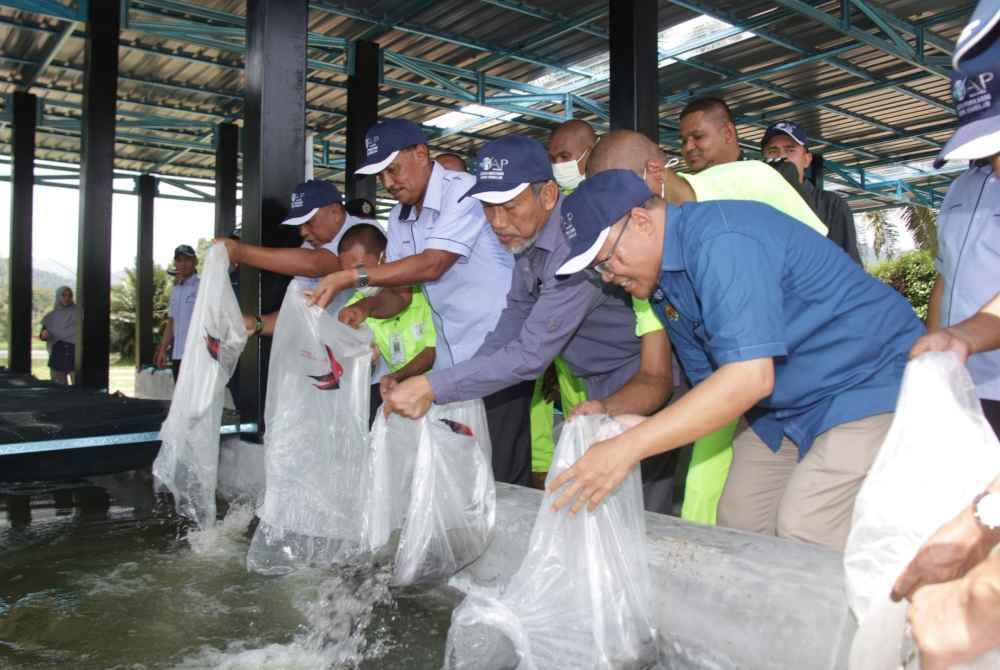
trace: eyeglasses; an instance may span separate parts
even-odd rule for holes
[[[599,275],[608,274],[613,274],[607,267],[607,263],[611,260],[631,220],[631,215],[625,222],[619,234],[605,258],[593,266],[594,271]]]

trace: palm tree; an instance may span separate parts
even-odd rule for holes
[[[903,224],[913,237],[915,243],[918,248],[930,252],[932,256],[936,256],[938,251],[938,243],[936,217],[934,211],[926,207],[911,205],[902,209],[900,218]]]
[[[135,353],[135,335],[136,311],[138,300],[138,294],[135,267],[126,269],[126,277],[111,290],[110,337],[111,350],[119,354],[125,360],[133,360]],[[153,281],[154,285],[153,316],[154,339],[158,336],[167,317],[170,289],[172,283],[170,277],[160,265],[154,265]]]
[[[886,210],[877,210],[866,213],[866,223],[872,235],[872,244],[876,258],[881,259],[885,251],[885,258],[890,258],[894,255],[898,241],[898,232],[894,224],[889,221]]]

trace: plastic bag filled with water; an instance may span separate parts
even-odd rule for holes
[[[491,464],[491,444],[484,406],[482,400],[470,400],[440,406],[434,405],[420,422],[421,426],[414,462],[409,504],[404,519],[394,565],[393,583],[399,585],[443,581],[482,555],[491,541],[495,522],[496,491]]]
[[[984,416],[970,375],[954,354],[933,352],[922,355],[908,363],[893,423],[857,497],[844,559],[850,604],[860,626],[851,649],[851,670],[896,670],[906,655],[904,634],[907,603],[893,604],[888,597],[893,583],[918,550],[937,529],[964,509],[1000,472],[1000,444]],[[991,656],[992,661],[981,667],[1000,668],[1000,657]]]
[[[647,561],[644,513],[639,468],[635,468],[618,489],[609,495],[593,513],[584,510],[572,517],[567,508],[553,513],[551,506],[561,492],[543,497],[524,560],[499,597],[472,594],[454,611],[448,637],[445,667],[454,670],[564,670],[570,668],[640,669],[657,667],[658,649],[652,602],[653,589]],[[621,433],[621,425],[603,415],[577,417],[564,425],[550,471],[550,480],[578,460],[593,443]]]
[[[248,570],[268,574],[283,574],[302,566],[328,566],[360,552],[362,539],[362,479],[366,466],[371,364],[371,334],[367,327],[353,330],[317,306],[308,306],[301,283],[295,279],[288,287],[278,316],[271,350],[265,416],[265,499],[258,511],[260,523],[254,535],[247,557]]]
[[[203,528],[213,525],[216,518],[216,493],[219,453],[220,431],[226,384],[236,367],[247,338],[239,306],[228,276],[229,258],[224,244],[216,244],[210,248],[205,258],[192,316],[186,339],[183,363],[167,417],[160,430],[161,447],[152,467],[157,484],[168,489],[173,494],[178,513],[195,521]]]
[[[397,542],[409,506],[414,464],[425,424],[424,420],[414,421],[396,414],[387,416],[380,410],[375,419],[370,435],[369,456],[369,470],[367,475],[365,513],[365,548],[374,553],[390,544],[395,532]]]

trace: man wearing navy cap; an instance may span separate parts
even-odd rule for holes
[[[193,314],[200,279],[197,273],[197,263],[196,252],[190,245],[182,244],[176,247],[174,255],[174,273],[175,279],[169,301],[168,319],[164,329],[160,344],[154,357],[154,364],[161,368],[165,366],[169,354],[174,381],[176,382],[182,362],[187,334]]]
[[[285,248],[260,246],[228,238],[221,238],[217,240],[225,243],[231,264],[239,263],[280,274],[296,277],[312,288],[318,283],[318,278],[341,269],[337,248],[342,235],[360,220],[347,212],[340,192],[333,183],[322,180],[309,180],[296,186],[291,195],[288,214],[282,224],[296,226],[304,243],[298,248]],[[244,315],[245,324],[249,335],[272,335],[278,312],[258,316]],[[340,309],[350,296],[345,294],[340,301],[332,306],[331,310]]]
[[[555,272],[570,255],[570,246],[560,226],[561,197],[545,148],[534,139],[513,135],[487,143],[477,154],[477,183],[463,196],[481,201],[487,217],[502,244],[518,257],[506,306],[495,328],[470,360],[405,381],[387,394],[387,406],[411,419],[424,415],[433,402],[444,403],[481,397],[515,383],[536,378],[561,354],[573,373],[585,381],[590,399],[601,400],[608,414],[646,414],[656,411],[666,402],[671,386],[669,345],[662,330],[651,334],[641,343],[635,334],[636,318],[628,296],[616,287],[604,286],[583,274],[560,280]]]
[[[952,93],[958,115],[958,128],[942,150],[935,165],[954,160],[973,161],[969,169],[953,182],[939,210],[938,221],[939,250],[936,262],[938,275],[932,291],[928,312],[928,328],[931,332],[957,324],[975,314],[1000,289],[1000,170],[1000,43],[994,36],[996,22],[987,14],[965,31],[954,56],[958,67],[952,74]],[[983,352],[969,357],[967,364],[987,418],[996,433],[1000,436],[1000,352]]]
[[[595,507],[645,457],[682,446],[742,415],[746,418],[734,441],[734,459],[718,512],[718,524],[840,548],[844,546],[850,527],[854,498],[890,426],[909,349],[924,330],[903,297],[867,273],[827,241],[792,218],[768,206],[750,201],[698,202],[675,207],[652,195],[647,185],[631,171],[611,170],[591,176],[563,205],[563,222],[572,252],[558,274],[573,274],[592,268],[636,297],[651,297],[694,388],[679,401],[619,437],[593,445],[584,457],[552,482],[553,490],[569,484],[556,506]]]
[[[475,179],[471,174],[447,170],[430,159],[426,139],[418,125],[400,118],[377,122],[366,134],[366,159],[358,174],[378,174],[384,188],[400,203],[389,214],[386,262],[376,267],[344,269],[323,279],[312,297],[317,304],[324,305],[348,288],[372,286],[384,288],[378,295],[361,300],[343,312],[340,319],[353,324],[369,317],[391,318],[409,304],[411,286],[420,284],[431,307],[437,335],[435,370],[443,370],[472,357],[481,347],[487,334],[495,328],[511,283],[512,258],[488,224],[478,199],[461,197],[474,185]],[[484,397],[493,445],[494,475],[499,481],[528,484],[528,469],[522,466],[522,456],[530,452],[528,418],[531,384],[526,382]]]
[[[808,138],[803,128],[794,122],[781,121],[771,125],[765,132],[761,142],[762,153],[766,159],[783,159],[795,166],[797,173],[797,182],[805,199],[827,227],[827,238],[842,248],[855,262],[862,264],[857,246],[856,231],[852,212],[846,201],[835,193],[816,188],[811,182],[805,179],[805,171],[812,165],[813,156],[808,147]]]

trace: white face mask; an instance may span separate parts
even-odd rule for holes
[[[587,156],[591,148],[589,148],[577,159],[553,164],[552,167],[555,180],[560,188],[565,194],[574,191],[585,179],[579,168],[579,162]]]

